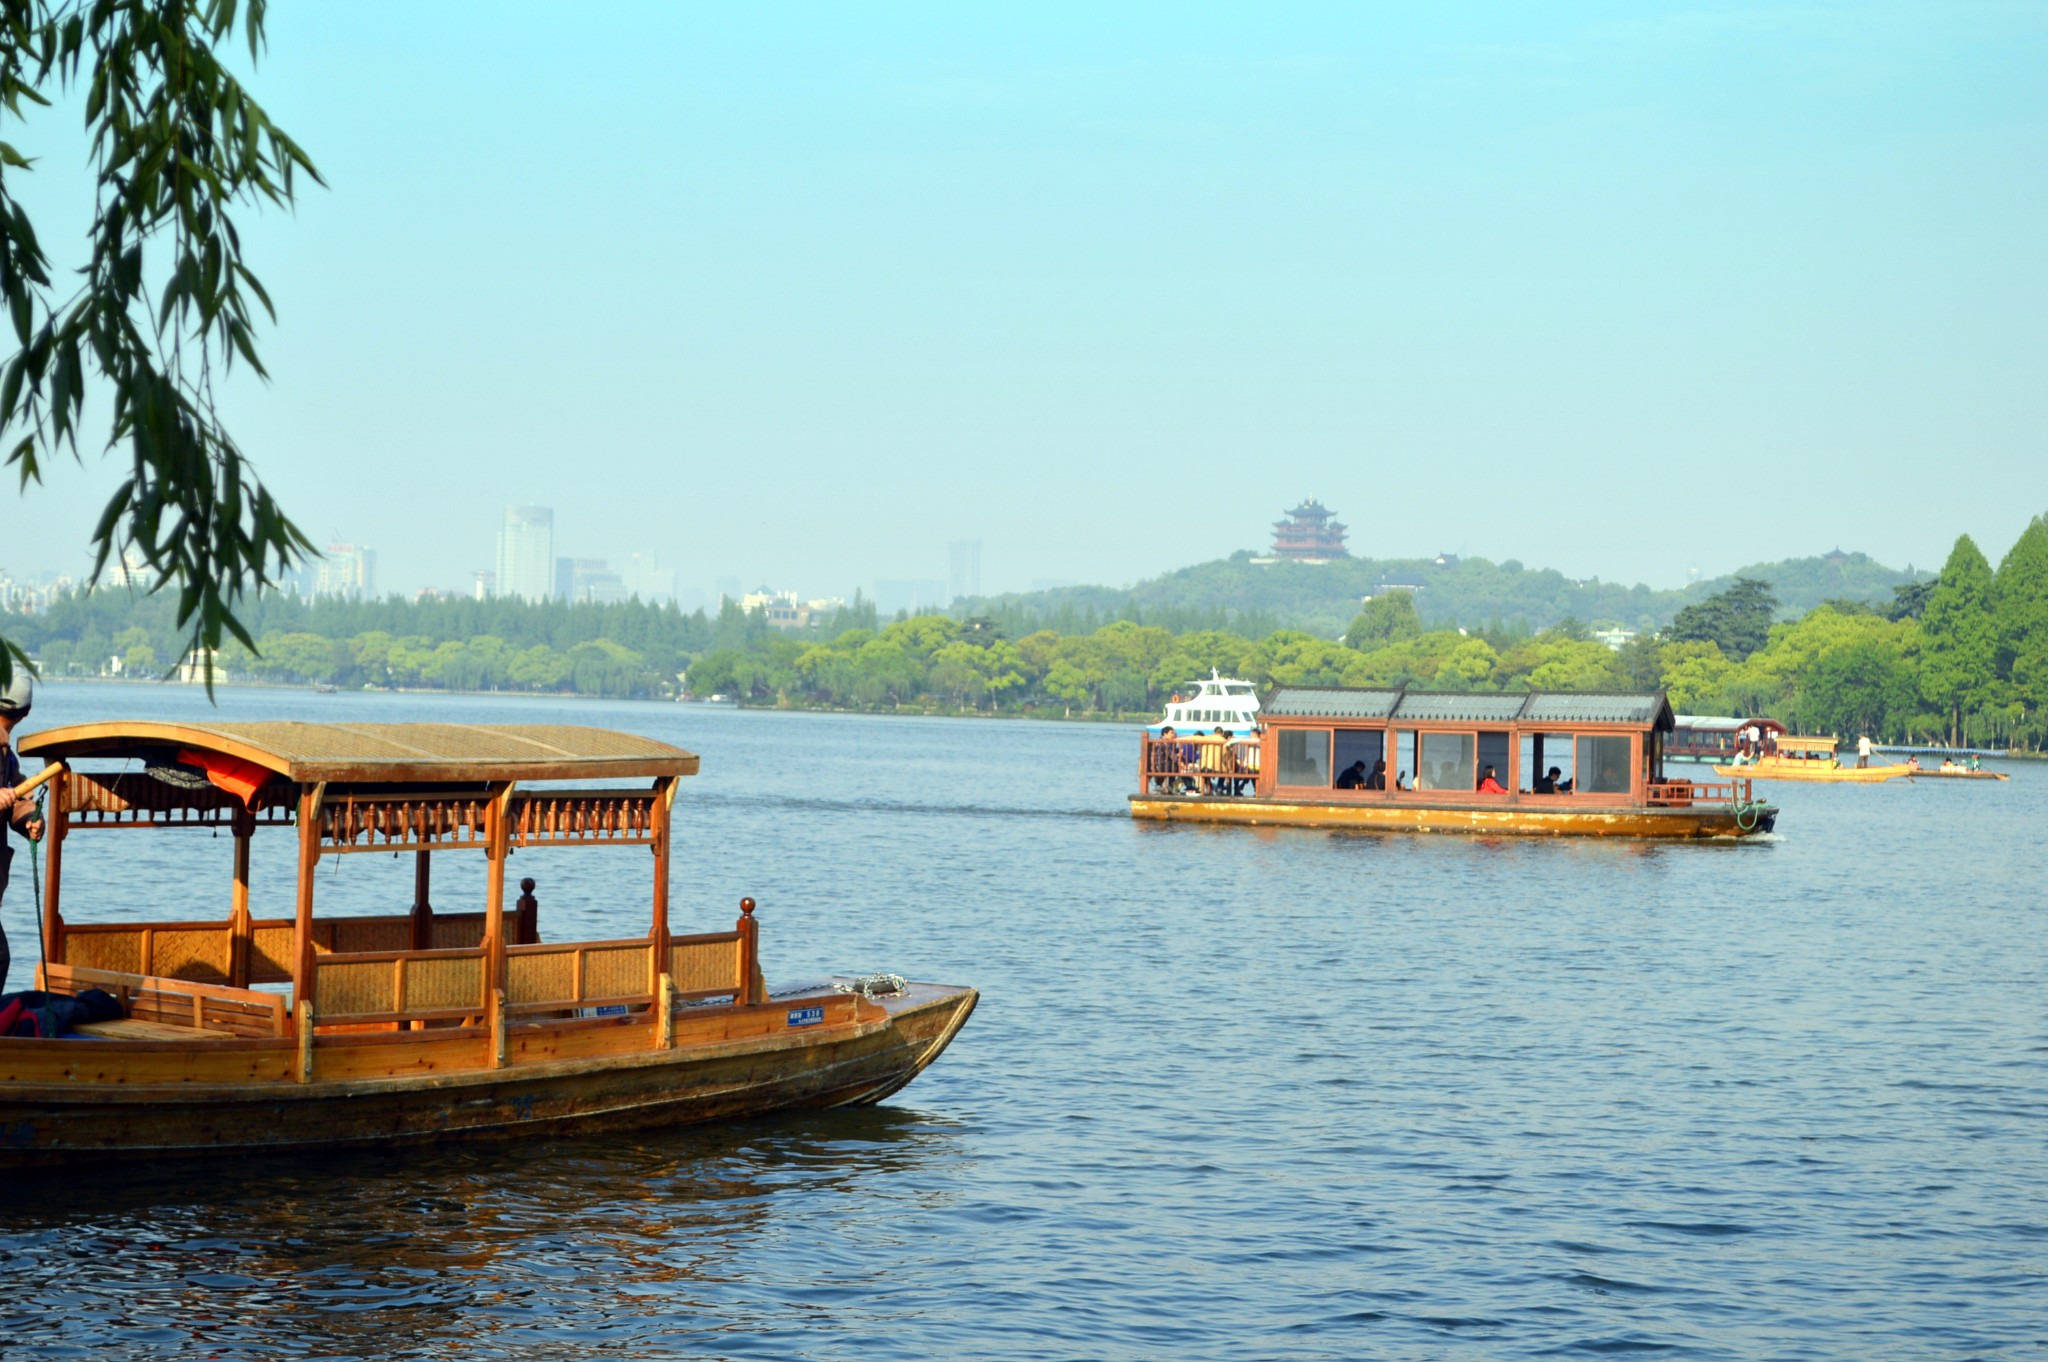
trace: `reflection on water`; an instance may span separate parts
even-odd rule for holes
[[[229,1166],[216,1162],[95,1169],[88,1183],[53,1177],[0,1192],[7,1233],[0,1272],[9,1335],[37,1339],[40,1354],[259,1355],[291,1339],[295,1351],[354,1357],[387,1355],[399,1339],[407,1356],[469,1356],[477,1345],[557,1356],[632,1356],[661,1341],[727,1332],[752,1313],[767,1327],[748,1262],[807,1262],[819,1272],[862,1272],[863,1246],[889,1242],[902,1216],[932,1202],[939,1167],[963,1158],[959,1129],[943,1120],[885,1107],[648,1135],[456,1146],[404,1153],[360,1152]]]
[[[982,988],[978,1012],[937,1065],[884,1107],[655,1135],[13,1178],[0,1183],[0,1330],[45,1356],[1064,1358],[1345,1359],[1654,1354],[1686,1359],[2016,1357],[2040,1354],[2048,1219],[2048,908],[2048,768],[2015,766],[2011,780],[1788,789],[1777,835],[1735,846],[1494,839],[1132,823],[1122,812],[1136,762],[1131,732],[1098,726],[764,714],[681,706],[230,690],[223,710],[238,718],[583,722],[635,729],[704,755],[679,804],[674,921],[722,929],[755,896],[770,980],[881,970]],[[225,914],[227,843],[125,832],[71,842],[64,869],[108,916],[171,897]],[[513,869],[540,879],[543,934],[604,936],[644,930],[647,857],[521,853]],[[48,686],[37,724],[123,713],[206,716],[203,699],[178,687]],[[409,901],[410,865],[359,855],[321,867],[321,902],[360,910]],[[259,865],[259,911],[290,903],[289,857]],[[449,858],[436,903],[481,892],[481,864]],[[3,911],[18,954],[35,932],[21,876]]]

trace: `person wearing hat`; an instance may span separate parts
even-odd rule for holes
[[[33,688],[29,675],[18,663],[5,687],[0,689],[0,903],[4,903],[9,871],[14,852],[9,833],[15,830],[33,841],[41,838],[44,826],[31,799],[16,800],[13,788],[23,780],[19,762],[11,744],[14,726],[31,711]],[[11,957],[4,926],[0,926],[0,994],[5,992]]]

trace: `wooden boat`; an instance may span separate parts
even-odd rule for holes
[[[770,993],[760,970],[752,899],[731,931],[673,935],[668,919],[672,805],[697,756],[635,735],[571,726],[120,723],[74,725],[23,739],[20,751],[50,760],[41,979],[53,992],[99,988],[121,1000],[123,1016],[81,1027],[92,1039],[0,1036],[0,1163],[357,1145],[720,1120],[785,1109],[871,1104],[904,1087],[944,1049],[975,1007],[976,990],[875,977]],[[103,902],[79,909],[60,894],[80,834],[100,853],[141,848],[104,830],[229,831],[234,865],[225,918],[204,916],[184,883],[164,886],[169,917],[130,919]],[[652,922],[643,934],[595,941],[544,942],[534,879],[507,905],[507,857],[530,847],[652,849]],[[317,869],[325,856],[413,853],[413,904],[403,913],[316,914]],[[252,911],[249,868],[252,837],[274,830],[297,841],[294,915],[272,919]],[[482,865],[480,906],[443,912],[431,903],[434,863],[453,857]]]
[[[1716,764],[1713,769],[1720,775],[1758,780],[1785,780],[1842,783],[1877,783],[1911,775],[1914,769],[1903,762],[1863,767],[1842,765],[1837,754],[1838,741],[1834,738],[1781,735],[1763,755],[1740,763]]]
[[[2011,777],[2006,773],[1983,769],[1974,769],[1958,766],[1945,765],[1937,768],[1914,766],[1909,769],[1909,779],[1949,779],[2006,781]]]
[[[1139,792],[1128,799],[1136,819],[1502,835],[1661,838],[1741,838],[1773,829],[1777,807],[1754,799],[1747,781],[1701,782],[1665,777],[1661,747],[1674,719],[1663,694],[1433,693],[1395,689],[1283,687],[1264,699],[1256,761],[1246,762],[1231,743],[1215,736],[1166,738],[1147,732],[1140,743]],[[1498,789],[1484,788],[1488,769]],[[1560,790],[1547,773],[1557,768]]]

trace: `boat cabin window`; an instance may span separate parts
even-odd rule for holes
[[[1361,762],[1368,776],[1385,755],[1385,731],[1378,729],[1337,729],[1334,733],[1333,769],[1340,773],[1349,770],[1354,763]]]
[[[1536,733],[1524,735],[1521,740],[1521,787],[1528,792],[1544,791],[1544,784],[1551,766],[1560,769],[1556,780],[1560,785],[1573,781],[1571,788],[1575,788],[1574,735],[1567,733]]]
[[[1412,789],[1416,788],[1414,781],[1416,769],[1416,734],[1412,729],[1395,732],[1395,760],[1391,762],[1390,788]]]
[[[1417,773],[1417,789],[1470,792],[1475,788],[1475,735],[1468,733],[1448,733],[1426,732],[1420,735],[1420,767]]]
[[[1276,782],[1283,786],[1309,786],[1327,788],[1331,785],[1330,753],[1332,732],[1327,729],[1281,729],[1277,735],[1279,763]]]
[[[1505,731],[1480,732],[1477,736],[1477,758],[1478,770],[1483,773],[1488,766],[1493,767],[1499,782],[1505,787],[1510,787],[1510,734]]]
[[[1631,788],[1632,742],[1628,736],[1580,736],[1577,740],[1578,767],[1582,773],[1576,789],[1584,793],[1627,793]]]

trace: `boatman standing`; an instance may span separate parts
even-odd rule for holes
[[[1867,733],[1859,736],[1857,744],[1858,758],[1857,763],[1858,768],[1868,768],[1873,745]]]
[[[14,788],[22,779],[19,761],[12,747],[13,728],[30,710],[32,702],[32,681],[18,661],[8,683],[0,692],[0,906],[4,903],[9,871],[14,852],[9,833],[17,831],[33,841],[41,838],[43,827],[32,799],[16,800]],[[4,926],[0,926],[0,994],[5,992],[11,957]]]

